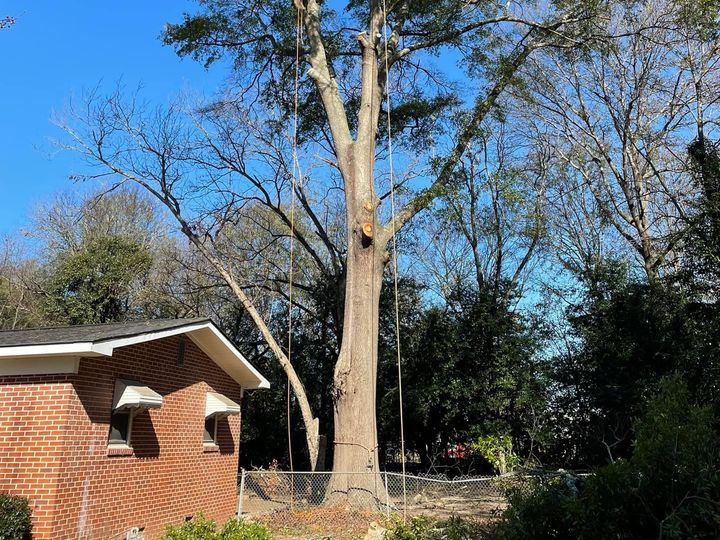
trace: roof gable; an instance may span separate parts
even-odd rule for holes
[[[94,325],[32,329],[0,332],[0,375],[10,375],[20,359],[24,365],[23,374],[34,371],[27,365],[37,359],[37,373],[45,373],[46,366],[56,357],[59,361],[69,358],[111,356],[116,348],[152,341],[184,333],[211,359],[245,389],[269,388],[269,383],[249,362],[209,319],[176,319]]]

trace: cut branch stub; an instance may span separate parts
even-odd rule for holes
[[[374,235],[374,231],[372,223],[367,222],[363,224],[362,228],[363,236],[371,241]]]

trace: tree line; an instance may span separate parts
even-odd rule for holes
[[[276,384],[248,400],[243,441],[246,464],[288,463],[287,440],[276,419],[285,417],[285,380],[293,390],[291,421],[296,459],[302,466],[354,470],[378,469],[397,459],[399,441],[395,303],[397,299],[408,453],[426,469],[438,465],[452,446],[485,440],[511,440],[508,452],[529,464],[589,468],[632,456],[636,422],[664,376],[679,375],[697,401],[717,408],[717,380],[718,132],[718,3],[711,1],[597,2],[431,2],[351,3],[343,11],[310,0],[299,4],[207,2],[164,30],[163,41],[179,53],[232,73],[226,89],[207,101],[189,96],[155,107],[123,88],[90,92],[55,120],[65,133],[64,147],[82,153],[89,165],[72,179],[101,185],[84,198],[61,197],[40,207],[24,230],[30,240],[6,240],[0,264],[0,314],[4,328],[51,324],[95,323],[153,317],[209,315]],[[473,467],[488,469],[487,455]]]

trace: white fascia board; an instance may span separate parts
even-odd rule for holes
[[[207,327],[210,323],[205,323],[179,327],[163,331],[146,333],[128,337],[96,342],[81,342],[54,344],[30,345],[7,347],[0,347],[0,358],[17,358],[63,356],[80,356],[85,357],[112,356],[115,348],[161,339]]]
[[[120,338],[103,341],[92,344],[92,350],[97,353],[107,356],[111,356],[115,348],[123,347],[162,339],[173,336],[190,332],[207,327],[210,323],[193,324],[167,330],[145,333],[125,338]]]
[[[217,328],[210,321],[161,331],[144,333],[129,337],[96,342],[82,342],[58,344],[33,345],[10,347],[0,347],[0,363],[3,359],[20,358],[27,359],[57,357],[85,357],[112,356],[114,349],[161,339],[185,333],[214,361],[245,389],[263,389],[270,388],[270,384]],[[207,343],[207,331],[211,332],[212,338],[216,345],[220,345],[220,351],[212,351],[212,344]]]
[[[270,388],[270,384],[235,347],[212,323],[207,323],[197,330],[208,330],[212,332],[213,338],[222,345],[224,350],[230,354],[231,365],[221,363],[221,360],[209,351],[201,332],[188,332],[188,335],[198,347],[230,374],[243,388],[250,389],[265,389]],[[241,366],[242,370],[249,373],[250,377],[240,376],[234,368]]]
[[[94,346],[92,342],[81,342],[77,343],[32,345],[6,347],[0,347],[0,359],[36,357],[75,356],[97,356],[102,353],[95,351]]]
[[[254,388],[263,388],[267,389],[270,388],[270,383],[257,370],[236,348],[213,324],[208,324],[209,327],[218,338],[233,354],[258,380],[258,385]]]
[[[150,332],[126,338],[114,339],[93,344],[92,349],[94,353],[111,356],[115,348],[123,347],[161,339],[181,334],[186,334],[214,361],[224,369],[243,387],[250,389],[270,388],[270,384],[221,332],[210,321],[156,332]],[[222,345],[224,356],[229,354],[234,365],[225,365],[217,355],[208,350],[203,338],[203,332],[211,331],[214,339]],[[241,368],[242,373],[237,372],[237,367]]]
[[[251,389],[269,388],[270,384],[217,328],[210,322],[189,325],[167,330],[142,334],[132,337],[115,339],[93,344],[92,348],[95,353],[111,356],[115,348],[123,347],[169,337],[181,334],[186,334],[213,360],[230,374],[241,386]],[[234,366],[223,365],[222,361],[205,346],[201,331],[212,331],[213,338],[221,344],[224,352],[232,357]],[[249,378],[244,374],[237,374],[236,367],[241,367],[242,372],[249,373]]]

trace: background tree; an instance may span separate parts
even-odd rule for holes
[[[412,239],[401,249],[415,262],[413,270],[417,274],[422,273],[442,298],[452,294],[458,286],[465,287],[473,281],[475,290],[489,292],[501,303],[508,303],[512,297],[518,298],[539,258],[547,236],[545,222],[547,171],[549,156],[542,144],[526,145],[526,137],[520,135],[521,126],[514,125],[509,119],[485,122],[478,135],[467,151],[446,191],[407,236]]]
[[[706,138],[698,138],[690,144],[688,149],[690,170],[701,195],[695,207],[696,212],[691,221],[683,267],[686,279],[696,287],[701,283],[706,294],[716,296],[718,280],[718,263],[720,259],[720,157],[719,142],[714,143]]]
[[[596,275],[588,277],[583,303],[569,309],[567,314],[571,329],[566,351],[554,360],[554,395],[552,428],[557,446],[549,451],[553,461],[580,467],[594,466],[632,455],[635,421],[641,414],[649,395],[657,391],[657,384],[664,376],[680,374],[692,392],[704,403],[717,405],[719,396],[715,388],[719,375],[717,343],[713,338],[719,323],[716,298],[695,294],[674,278],[649,284],[629,275],[625,265],[607,262]]]
[[[22,248],[8,238],[0,239],[0,330],[10,330],[29,327],[36,325],[42,320],[39,307],[40,301],[32,286],[32,279],[37,270],[37,262],[22,256]]]
[[[611,537],[644,538],[650,537],[675,538],[715,538],[718,534],[718,501],[720,497],[720,483],[716,470],[720,453],[716,416],[711,409],[689,391],[681,377],[668,377],[660,381],[658,392],[650,397],[635,425],[635,451],[632,457],[596,469],[593,474],[582,480],[569,475],[545,482],[534,492],[518,492],[511,496],[511,505],[492,536],[504,539]]]
[[[121,236],[110,236],[91,239],[76,252],[61,255],[44,292],[47,298],[47,314],[55,323],[76,324],[84,324],[116,322],[134,318],[132,294],[141,282],[147,278],[152,262],[151,254],[131,239]]]
[[[609,33],[619,37],[602,45],[559,52],[547,50],[533,57],[526,65],[529,86],[523,94],[523,108],[528,100],[535,106],[523,110],[529,123],[538,125],[538,132],[549,133],[558,167],[565,181],[560,193],[576,193],[571,208],[596,214],[641,262],[648,279],[653,280],[678,262],[677,250],[688,227],[688,211],[695,194],[687,173],[685,148],[701,125],[708,131],[714,125],[706,119],[716,116],[718,78],[717,37],[687,18],[688,3],[672,0],[662,0],[651,4],[619,3],[610,5]],[[714,20],[711,4],[703,4],[708,20]],[[571,234],[576,241],[588,235]],[[589,198],[595,208],[587,208]]]
[[[447,305],[422,308],[419,298],[420,290],[417,284],[403,282],[403,312],[406,360],[403,374],[406,435],[406,448],[420,456],[423,471],[440,462],[450,446],[459,443],[467,445],[480,436],[509,435],[524,457],[534,453],[531,414],[545,408],[545,374],[536,354],[542,338],[541,327],[511,311],[503,298],[497,298],[491,283],[478,290],[473,286],[459,284],[450,297]],[[394,360],[394,336],[387,330],[381,342],[381,432],[384,436],[382,448],[398,450],[393,441],[399,441],[397,411],[399,406],[396,378],[391,376],[396,367]],[[387,298],[381,317],[393,318],[392,299]]]
[[[223,326],[228,320],[228,306],[232,306],[215,274],[208,270],[206,261],[190,252],[168,227],[162,211],[142,192],[123,188],[109,192],[98,191],[79,196],[62,193],[36,207],[27,227],[16,233],[17,241],[4,240],[0,267],[3,295],[3,326],[16,327],[136,319],[211,316]]]

